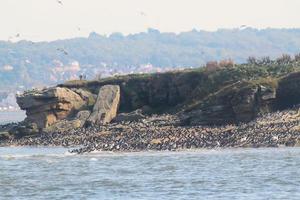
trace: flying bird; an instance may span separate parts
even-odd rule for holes
[[[247,25],[242,25],[241,24],[240,29],[244,29],[247,28]]]
[[[145,12],[141,11],[140,14],[142,16],[147,16]]]
[[[68,55],[68,52],[62,48],[57,48],[57,51],[59,51],[65,54],[66,55]]]
[[[62,6],[63,4],[63,2],[61,0],[57,0],[57,3],[61,4]]]

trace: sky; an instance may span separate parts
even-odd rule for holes
[[[300,0],[0,0],[0,40],[19,40],[24,39],[36,41],[49,41],[53,40],[77,37],[87,37],[90,32],[95,32],[108,35],[114,32],[120,32],[126,35],[131,33],[135,33],[145,31],[149,28],[154,28],[164,32],[178,32],[188,31],[192,29],[213,31],[222,28],[237,28],[244,25],[256,28],[300,28]]]

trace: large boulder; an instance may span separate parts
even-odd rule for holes
[[[43,130],[45,132],[51,133],[52,132],[57,132],[62,131],[60,132],[72,131],[79,128],[83,127],[85,125],[86,121],[90,115],[90,111],[86,110],[82,110],[77,113],[76,116],[70,119],[66,119],[60,120],[48,127]]]
[[[26,122],[35,123],[39,129],[42,129],[52,125],[59,120],[65,119],[75,114],[80,109],[88,104],[88,99],[83,99],[80,95],[73,91],[67,88],[58,87],[54,87],[41,90],[35,90],[27,92],[21,95],[17,96],[17,102],[22,110],[26,110],[26,116],[27,114]]]
[[[98,96],[92,112],[88,119],[87,120],[87,125],[90,125],[95,124],[100,125],[110,123],[112,119],[116,117],[118,110],[120,102],[120,87],[117,85],[105,85],[100,88]]]

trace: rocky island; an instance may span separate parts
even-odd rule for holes
[[[151,74],[136,74],[112,77],[95,81],[75,80],[49,88],[38,90],[27,91],[17,97],[17,102],[21,109],[25,110],[27,117],[24,121],[17,124],[4,125],[0,127],[0,146],[58,146],[73,147],[72,152],[83,153],[97,150],[102,151],[172,150],[198,148],[243,147],[264,147],[295,146],[300,145],[300,111],[298,105],[300,101],[300,60],[284,56],[276,60],[257,61],[239,65],[219,65],[185,70]]]

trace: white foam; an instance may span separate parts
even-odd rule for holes
[[[90,161],[98,161],[98,159],[96,158],[91,158]]]

